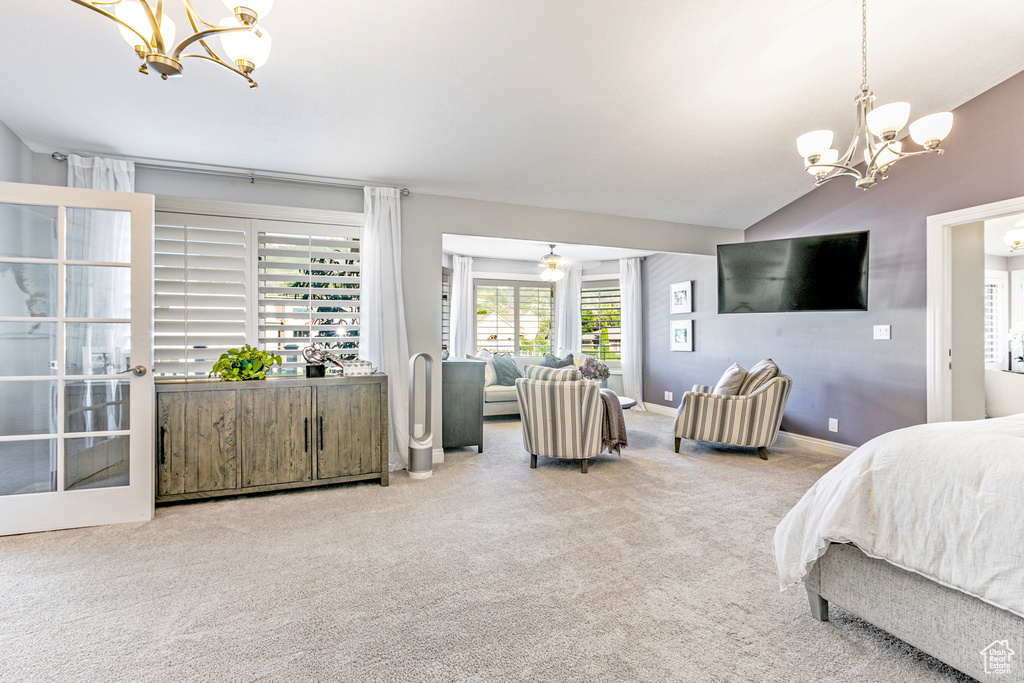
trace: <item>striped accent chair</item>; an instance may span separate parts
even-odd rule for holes
[[[582,379],[578,371],[571,367],[557,369],[539,366],[525,366],[526,377],[517,379],[515,384],[522,425],[524,447],[531,455],[531,468],[537,468],[537,456],[581,460],[581,473],[587,473],[588,458],[595,457],[602,451],[602,428],[603,408],[599,385],[596,381]]]
[[[767,460],[767,447],[774,444],[778,435],[784,410],[792,385],[791,377],[779,374],[778,367],[769,361],[775,370],[766,372],[761,367],[764,362],[754,366],[748,376],[755,375],[755,380],[743,382],[738,395],[713,395],[714,386],[695,385],[691,391],[684,394],[674,425],[675,441],[675,452],[679,452],[681,439],[729,444],[738,446],[757,447],[760,458]]]

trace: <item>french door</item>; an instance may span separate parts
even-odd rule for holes
[[[151,519],[153,515],[152,405],[153,401],[152,360],[153,196],[147,195],[0,182],[0,535]]]

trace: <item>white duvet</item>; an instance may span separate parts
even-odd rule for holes
[[[774,538],[775,558],[782,590],[800,582],[831,542],[854,544],[866,554],[964,592],[1024,617],[1024,414],[996,419],[919,425],[884,434],[863,445],[815,483],[778,526]]]

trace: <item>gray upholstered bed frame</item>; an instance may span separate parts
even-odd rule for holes
[[[1005,683],[1009,681],[1024,681],[1024,619],[959,591],[945,587],[919,575],[867,556],[851,544],[831,544],[805,579],[812,615],[822,621],[828,621],[828,607],[831,602],[964,673],[984,682]],[[1007,640],[1016,654],[1011,672],[994,675],[986,672],[983,651],[995,642]]]

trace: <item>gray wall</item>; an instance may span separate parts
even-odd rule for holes
[[[894,167],[890,179],[863,193],[842,177],[808,194],[745,230],[747,241],[870,229],[869,311],[845,313],[750,314],[738,317],[730,332],[747,338],[748,359],[772,354],[795,383],[782,427],[790,431],[857,445],[881,433],[926,421],[926,280],[925,225],[927,216],[1024,195],[1024,129],[1017,114],[1024,103],[1024,72],[1013,77],[956,109],[953,132],[944,145],[945,156],[929,155],[903,161]],[[875,324],[892,324],[892,341],[872,341],[871,328]],[[827,431],[827,418],[838,417],[840,426],[838,436]]]
[[[0,182],[29,182],[31,178],[32,166],[32,152],[6,125],[0,122]]]

